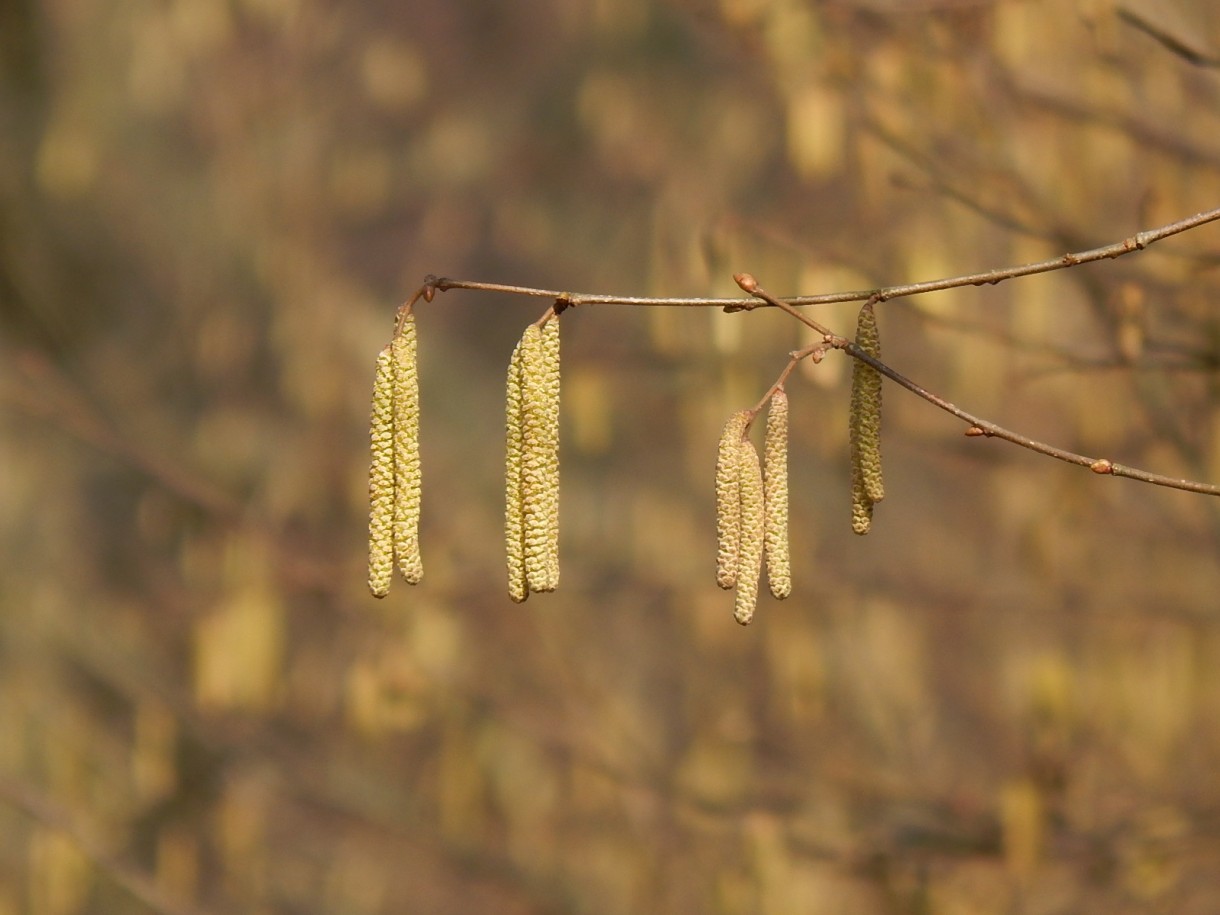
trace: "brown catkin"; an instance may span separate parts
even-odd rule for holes
[[[757,451],[750,440],[744,438],[739,441],[739,473],[741,532],[734,610],[734,618],[741,625],[749,625],[756,609],[763,557],[765,536],[764,486],[760,461]]]
[[[864,495],[870,503],[880,502],[884,497],[880,444],[880,435],[882,396],[882,378],[877,369],[857,358],[853,363],[849,435],[852,467],[860,474]],[[879,335],[872,303],[867,301],[860,311],[857,326],[856,343],[867,355],[880,359]]]
[[[525,568],[524,525],[524,509],[522,497],[522,461],[523,439],[522,394],[523,337],[514,350],[508,367],[506,406],[506,500],[505,529],[509,594],[513,602],[522,602],[528,597],[529,591]]]
[[[394,362],[394,460],[395,472],[394,495],[394,551],[399,571],[405,581],[412,585],[420,582],[423,574],[419,540],[421,497],[421,468],[419,450],[419,401],[416,336],[414,314],[408,312],[392,342]]]
[[[392,346],[388,344],[378,355],[370,424],[371,458],[369,478],[369,553],[368,586],[374,597],[382,598],[388,594],[394,567],[393,532],[394,506],[394,432],[393,385],[394,366]]]
[[[750,417],[749,411],[742,410],[733,414],[725,424],[718,445],[715,482],[717,520],[717,585],[726,590],[735,587],[737,581],[741,531],[740,477],[740,444]]]
[[[769,406],[765,433],[764,456],[764,498],[766,525],[765,532],[765,551],[769,590],[773,597],[781,600],[789,596],[792,588],[788,528],[789,516],[788,469],[788,399],[784,388],[780,387],[773,393]]]

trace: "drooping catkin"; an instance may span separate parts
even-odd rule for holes
[[[557,585],[558,573],[557,536],[558,490],[558,400],[559,388],[558,327],[546,333],[536,325],[529,325],[522,337],[521,401],[522,407],[521,498],[522,503],[524,560],[529,591],[553,591]]]
[[[880,502],[884,497],[880,444],[880,435],[882,396],[882,378],[876,368],[857,358],[853,361],[849,435],[852,468],[860,473],[864,496],[871,503]],[[880,359],[880,344],[874,309],[871,302],[866,302],[860,311],[857,324],[856,343],[863,351],[874,358]]]
[[[543,484],[543,513],[546,524],[545,556],[546,578],[539,590],[552,591],[557,589],[560,575],[559,556],[560,468],[559,456],[560,434],[561,364],[560,355],[560,321],[558,315],[554,315],[542,327],[541,353],[545,372],[544,381],[545,411],[543,429],[547,455],[547,466]]]
[[[764,445],[764,500],[766,524],[765,535],[765,553],[769,590],[773,597],[782,600],[791,594],[791,577],[788,528],[789,516],[788,472],[788,399],[784,388],[780,387],[773,394],[769,404]]]
[[[414,314],[408,312],[392,342],[394,362],[394,552],[400,574],[408,584],[418,584],[423,575],[419,538],[421,499],[421,467],[419,449],[419,401],[416,334]]]
[[[744,438],[739,441],[739,476],[741,528],[734,610],[734,618],[740,625],[747,625],[752,619],[756,608],[762,567],[766,526],[762,469],[757,451],[750,439]]]
[[[370,502],[368,586],[374,597],[382,598],[388,594],[394,567],[394,394],[393,387],[394,365],[392,346],[388,344],[378,355],[370,424],[371,459],[369,478],[369,498]]]
[[[524,336],[513,351],[507,375],[506,418],[506,501],[505,528],[509,597],[515,602],[523,602],[528,596],[529,590],[525,566],[524,526],[524,508],[522,494],[523,415],[522,410],[522,375],[525,340]]]
[[[740,444],[750,417],[749,411],[743,410],[733,414],[724,426],[718,447],[715,481],[717,520],[717,585],[725,590],[730,589],[737,585],[741,532],[740,464],[741,458]]]

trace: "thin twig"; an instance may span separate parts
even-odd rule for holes
[[[941,279],[858,291],[781,298],[770,295],[748,274],[736,274],[735,281],[752,296],[746,299],[695,297],[647,297],[569,292],[532,287],[428,276],[417,295],[431,301],[435,292],[459,289],[496,292],[555,299],[555,310],[578,305],[618,305],[664,307],[717,307],[729,312],[768,306],[783,310],[821,335],[821,341],[790,354],[789,364],[751,412],[757,413],[803,358],[819,358],[827,347],[838,349],[873,366],[881,374],[935,406],[969,424],[967,435],[999,438],[1044,455],[1091,469],[1094,473],[1131,478],[1142,482],[1207,495],[1220,495],[1220,486],[1157,474],[1099,458],[1077,454],[1025,436],[970,413],[931,392],[796,309],[802,306],[857,301],[879,303],[892,299],[967,286],[994,285],[1005,280],[1047,272],[1118,257],[1141,250],[1162,239],[1220,219],[1220,207],[1153,229],[1145,230],[1111,244],[1033,263]]]
[[[1220,496],[1220,486],[1157,474],[1116,463],[1106,458],[1089,457],[1059,448],[1007,429],[968,412],[949,401],[929,391],[866,352],[854,343],[818,326],[818,330],[824,334],[822,345],[836,348],[870,365],[886,377],[937,407],[969,424],[967,435],[999,438],[1044,455],[1066,462],[1086,467],[1099,474],[1125,477],[1152,484],[1202,494]],[[744,290],[775,307],[791,310],[788,304],[770,295],[749,274],[738,274],[737,280]]]
[[[863,290],[818,295],[777,298],[765,303],[777,308],[779,301],[793,307],[871,300],[878,303],[897,298],[967,286],[995,285],[1005,280],[1047,272],[1118,257],[1144,249],[1157,241],[1220,219],[1220,207],[1160,227],[1139,232],[1115,243],[1038,262],[942,279]],[[576,293],[522,286],[429,276],[425,280],[422,294],[430,301],[432,292],[459,289],[487,291],[556,299],[567,306],[588,305],[616,305],[670,307],[715,307],[730,311],[750,310],[765,305],[757,298],[653,297],[623,296],[608,294]]]

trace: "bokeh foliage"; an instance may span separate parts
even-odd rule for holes
[[[732,272],[747,269],[775,293],[813,293],[930,278],[1054,256],[1215,206],[1220,196],[1220,71],[1191,63],[1150,32],[1220,49],[1220,12],[1213,3],[685,0],[327,2],[323,0],[17,0],[0,6],[0,666],[0,913],[289,912],[1215,912],[1220,898],[1220,514],[1209,499],[1094,476],[997,443],[961,438],[961,427],[897,390],[886,396],[887,496],[866,539],[849,532],[846,364],[836,354],[790,382],[794,596],[740,629],[714,579],[713,458],[723,419],[754,402],[804,337],[782,314],[583,308],[564,316],[563,588],[516,607],[505,594],[502,535],[503,366],[535,304],[454,292],[419,307],[425,583],[376,603],[364,591],[366,426],[374,360],[401,302],[428,272],[596,292],[733,295]],[[1217,233],[1207,227],[1118,262],[881,306],[887,361],[965,408],[1054,443],[1180,476],[1220,481]],[[828,308],[818,318],[847,334],[854,310]]]

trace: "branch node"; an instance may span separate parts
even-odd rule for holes
[[[1108,459],[1102,458],[1092,462],[1089,467],[1094,473],[1101,474],[1113,474],[1113,465]]]
[[[985,429],[978,425],[973,425],[966,429],[964,434],[968,437],[990,436],[989,434]]]

